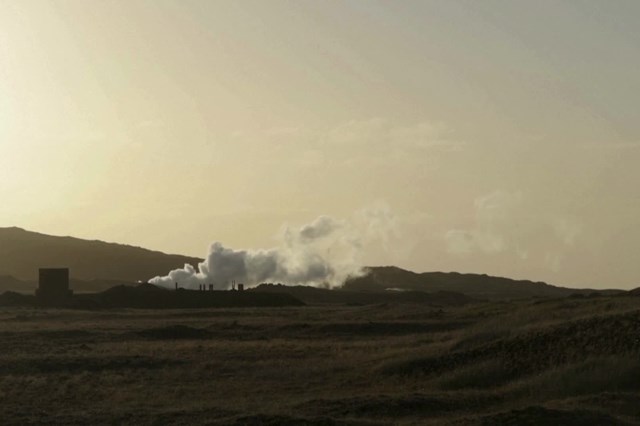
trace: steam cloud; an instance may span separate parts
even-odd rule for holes
[[[187,263],[184,268],[173,270],[165,276],[158,276],[149,281],[154,284],[173,288],[175,282],[185,288],[197,288],[202,284],[213,284],[215,289],[228,289],[232,280],[252,285],[264,282],[279,282],[290,284],[333,287],[341,285],[350,276],[357,276],[361,274],[362,268],[359,261],[362,244],[361,239],[354,225],[345,221],[339,221],[327,216],[320,216],[315,221],[298,229],[284,228],[281,234],[281,243],[278,247],[264,250],[237,250],[225,247],[219,242],[213,243],[204,262],[199,263],[197,269]]]

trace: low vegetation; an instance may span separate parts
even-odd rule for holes
[[[144,310],[130,309],[73,310],[0,307],[0,418],[5,425],[51,424],[200,424],[255,425],[267,424],[364,425],[419,424],[470,425],[560,424],[567,425],[640,425],[640,298],[625,295],[508,302],[479,302],[462,305],[438,305],[426,303],[325,304],[296,307]]]

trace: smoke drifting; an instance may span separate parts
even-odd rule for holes
[[[345,221],[339,221],[326,216],[320,216],[311,223],[296,229],[285,227],[281,233],[281,244],[274,248],[262,250],[238,250],[225,247],[219,242],[213,243],[204,262],[199,263],[197,268],[188,264],[183,268],[170,271],[168,275],[151,279],[151,283],[172,288],[176,282],[183,288],[197,288],[202,284],[213,284],[215,289],[228,289],[232,280],[252,285],[264,282],[280,282],[288,284],[335,287],[340,285],[350,276],[361,275],[360,257],[362,242],[354,225]]]

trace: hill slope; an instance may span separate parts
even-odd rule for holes
[[[368,268],[367,273],[360,277],[348,280],[343,287],[344,290],[361,291],[381,291],[392,288],[408,291],[435,292],[443,291],[458,292],[472,297],[486,299],[512,299],[534,297],[561,297],[576,293],[591,293],[597,291],[567,288],[554,286],[544,283],[490,276],[482,274],[464,274],[453,272],[433,272],[417,273],[390,266]],[[618,293],[613,290],[605,292]]]
[[[287,293],[307,304],[371,304],[392,302],[403,303],[409,303],[428,304],[442,306],[459,306],[474,302],[475,299],[460,293],[445,291],[430,293],[418,291],[354,291],[339,289],[334,290],[304,286],[288,286],[273,284],[263,284],[247,291],[264,292]]]
[[[73,278],[84,280],[104,279],[129,282],[148,279],[155,276],[164,274],[173,269],[183,267],[185,263],[197,264],[201,259],[177,255],[170,255],[137,247],[99,241],[92,241],[69,237],[52,236],[14,228],[0,228],[0,275],[9,275],[21,280],[36,281],[39,267],[69,267]]]
[[[58,237],[28,231],[18,228],[0,228],[0,291],[34,291],[39,267],[70,267],[72,277],[72,287],[76,292],[101,291],[114,285],[147,280],[158,275],[163,275],[173,269],[183,267],[185,263],[196,265],[201,259],[177,255],[170,255],[137,247],[99,241],[92,241],[69,237]],[[590,293],[594,290],[579,290],[552,286],[542,282],[522,281],[484,275],[436,272],[416,273],[391,266],[367,268],[365,275],[347,281],[341,290],[355,292],[383,292],[388,289],[398,289],[406,291],[427,293],[454,292],[481,299],[512,299],[534,297],[562,297],[574,293]],[[328,297],[323,291],[304,295]],[[405,295],[395,298],[411,298]]]

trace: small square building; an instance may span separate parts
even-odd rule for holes
[[[69,268],[41,268],[39,271],[39,286],[36,292],[36,296],[41,303],[46,304],[54,304],[66,301],[68,299],[72,296],[73,292],[69,287]]]

